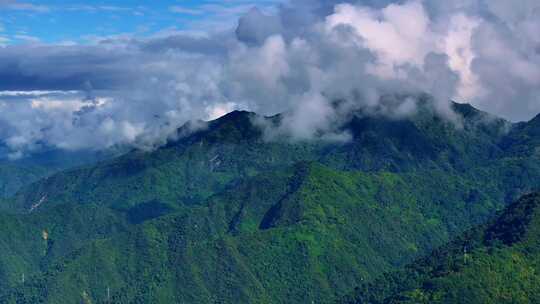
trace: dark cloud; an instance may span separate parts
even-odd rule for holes
[[[278,34],[282,32],[282,26],[281,21],[278,16],[270,16],[264,15],[258,8],[253,8],[246,14],[240,18],[236,30],[236,35],[238,40],[249,44],[254,44],[261,45],[266,39],[272,35]]]
[[[226,55],[227,51],[234,42],[234,36],[230,33],[219,33],[212,36],[194,36],[177,34],[142,42],[135,42],[141,49],[143,51],[152,53],[157,52],[179,51],[188,53],[203,54],[214,56]]]
[[[119,85],[126,84],[130,81],[133,74],[129,72],[130,66],[126,63],[133,59],[135,54],[121,50],[110,50],[95,46],[90,47],[86,46],[8,46],[0,49],[0,90],[79,90],[84,88],[85,83],[91,82],[94,87],[100,89],[109,89]]]

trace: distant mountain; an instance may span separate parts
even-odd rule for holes
[[[351,303],[523,303],[540,303],[540,193],[525,196],[507,208],[492,221],[469,231],[450,244],[439,249],[430,255],[409,266],[405,270],[386,275],[373,283],[359,288],[353,298],[344,302]]]
[[[409,117],[391,117],[373,112],[355,112],[337,129],[349,132],[352,139],[346,143],[323,140],[293,141],[285,137],[267,140],[264,127],[278,123],[282,116],[262,117],[250,112],[234,112],[214,121],[183,126],[176,139],[152,152],[135,151],[97,164],[60,172],[25,187],[12,198],[0,202],[5,210],[0,223],[0,303],[58,303],[62,302],[123,303],[302,303],[335,301],[365,282],[371,282],[383,273],[399,269],[447,242],[472,226],[482,223],[519,196],[540,187],[540,162],[536,153],[521,153],[523,144],[533,151],[537,142],[534,133],[528,133],[528,141],[514,141],[534,123],[512,124],[466,105],[454,104],[455,122],[437,115],[428,104]]]

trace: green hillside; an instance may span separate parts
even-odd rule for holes
[[[286,138],[268,140],[264,135],[264,126],[278,123],[281,117],[264,118],[248,112],[234,112],[212,122],[186,126],[178,131],[179,138],[152,152],[133,151],[123,156],[94,165],[58,173],[28,186],[11,198],[2,202],[5,221],[0,224],[0,303],[225,303],[290,303],[333,302],[363,283],[372,281],[385,272],[396,270],[444,244],[467,229],[484,221],[522,194],[540,188],[540,165],[537,154],[516,152],[513,145],[535,145],[534,134],[524,124],[514,125],[465,105],[454,104],[458,121],[451,122],[434,114],[427,103],[411,118],[391,118],[375,114],[353,113],[348,121],[337,128],[349,131],[353,139],[347,142],[313,141],[292,141]],[[526,142],[513,140],[524,136],[532,140]]]
[[[36,302],[43,298],[53,302],[57,295],[77,301],[82,295],[77,291],[84,291],[95,300],[104,300],[102,290],[107,288],[103,283],[114,287],[115,301],[121,303],[159,301],[211,302],[215,298],[231,304],[236,298],[246,302],[302,302],[318,299],[329,300],[365,280],[370,280],[383,271],[387,271],[411,261],[413,257],[443,243],[463,226],[473,221],[465,215],[471,211],[462,199],[463,184],[459,178],[451,182],[447,175],[435,172],[425,176],[421,188],[414,185],[421,179],[414,174],[345,172],[333,170],[315,163],[301,163],[282,173],[261,174],[209,199],[203,206],[181,208],[169,215],[145,222],[108,240],[93,242],[46,268],[44,275],[20,288],[20,294],[38,296],[28,298],[26,302]],[[50,230],[50,242],[65,244],[60,232]],[[440,197],[437,187],[440,183],[449,187],[444,198]],[[152,290],[145,290],[147,283],[157,281],[164,281]],[[57,244],[53,244],[48,255],[53,254]],[[57,291],[61,287],[77,293]],[[227,294],[232,290],[238,290],[238,294]],[[439,205],[432,203],[440,198]],[[94,267],[93,271],[84,268]]]
[[[502,212],[495,220],[469,231],[452,243],[437,250],[432,254],[407,267],[405,270],[387,275],[373,283],[358,289],[355,296],[347,303],[536,303],[540,302],[540,193],[525,196]]]

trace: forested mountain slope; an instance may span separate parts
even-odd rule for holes
[[[540,187],[540,165],[537,154],[516,152],[517,145],[530,145],[529,150],[534,150],[536,134],[527,126],[536,122],[514,125],[465,105],[454,104],[457,120],[449,121],[423,106],[414,116],[392,118],[374,113],[354,113],[339,129],[351,133],[351,141],[335,142],[324,140],[296,141],[285,138],[266,139],[265,128],[280,121],[280,116],[265,118],[249,112],[233,112],[215,121],[181,128],[177,139],[152,152],[135,151],[97,165],[62,172],[33,184],[4,202],[6,220],[0,228],[0,302],[15,303],[107,302],[107,293],[117,303],[223,302],[280,303],[332,302],[351,292],[354,287],[373,280],[383,272],[394,270],[442,245],[471,226],[481,223],[520,195]]]
[[[536,193],[524,197],[504,210],[498,217],[486,224],[468,231],[456,240],[406,268],[405,270],[386,275],[375,282],[358,289],[354,297],[346,302],[353,303],[540,303],[540,194]]]

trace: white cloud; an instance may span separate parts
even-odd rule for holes
[[[28,35],[18,34],[13,36],[14,39],[25,42],[25,43],[36,44],[34,43],[39,43],[42,41],[37,37]]]
[[[48,91],[32,90],[30,91],[0,91],[0,97],[10,96],[11,97],[37,97],[47,95],[56,94],[63,95],[76,94],[80,92],[78,91],[60,91],[58,90]]]
[[[169,11],[180,14],[196,15],[200,15],[204,13],[203,11],[199,9],[195,9],[181,6],[177,5],[169,7]]]
[[[477,75],[470,69],[475,56],[472,46],[472,40],[473,34],[478,26],[480,21],[467,16],[463,14],[458,14],[451,17],[447,34],[443,39],[439,48],[445,52],[449,57],[449,66],[460,75],[460,85],[458,89],[458,99],[463,100],[472,100],[484,96],[484,90]]]
[[[8,44],[10,41],[10,39],[5,37],[0,36],[0,46],[4,46]]]
[[[31,12],[42,13],[49,12],[50,10],[49,6],[43,5],[39,5],[31,3],[26,2],[22,2],[14,0],[0,0],[0,8],[12,10],[31,11]]]
[[[327,27],[331,30],[343,25],[352,27],[358,35],[356,42],[360,47],[369,49],[375,52],[382,70],[391,70],[394,65],[411,64],[421,65],[426,54],[430,51],[433,37],[430,32],[428,15],[419,1],[408,2],[403,5],[391,5],[380,11],[365,7],[354,6],[350,4],[343,4],[336,6],[335,13],[327,18]]]
[[[371,73],[385,79],[409,77],[404,69],[411,65],[418,67],[422,66],[427,55],[432,52],[446,55],[449,59],[448,64],[450,68],[460,76],[460,83],[457,89],[457,96],[449,96],[459,100],[468,100],[482,95],[483,90],[476,75],[471,70],[471,65],[474,58],[471,44],[471,40],[474,29],[478,26],[478,21],[463,14],[459,14],[449,17],[450,21],[443,27],[435,21],[431,20],[421,1],[410,1],[400,5],[392,4],[380,10],[367,7],[344,4],[336,6],[335,13],[327,17],[326,27],[331,31],[340,26],[350,26],[358,36],[355,42],[359,47],[368,49],[375,54],[377,60],[369,68]]]

